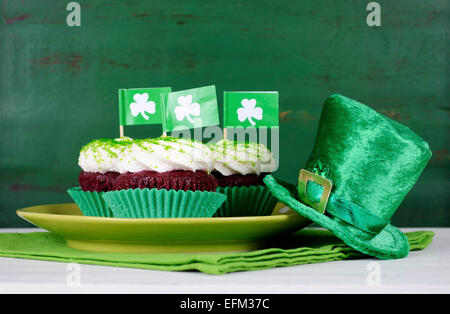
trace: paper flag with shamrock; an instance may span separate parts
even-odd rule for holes
[[[125,89],[119,89],[119,121],[120,125],[132,125],[155,124],[162,124],[161,95],[171,92],[171,87],[164,87],[160,88],[147,88]]]
[[[168,93],[164,99],[163,104],[163,131],[166,132],[177,130],[194,128],[215,125],[219,125],[219,120],[216,91],[215,86],[207,86],[198,88]]]
[[[224,91],[224,127],[234,127],[238,126],[247,127],[277,127],[279,123],[278,115],[279,111],[279,97],[278,92],[264,92],[230,92]]]

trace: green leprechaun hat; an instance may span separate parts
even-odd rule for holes
[[[406,236],[398,229],[390,224],[390,219],[418,178],[432,155],[427,143],[410,129],[380,114],[358,101],[337,94],[329,97],[325,102],[320,119],[318,133],[313,151],[308,160],[305,169],[301,170],[296,191],[277,181],[270,175],[263,180],[275,197],[301,215],[328,229],[350,246],[363,253],[382,259],[402,258],[409,254],[409,246]]]

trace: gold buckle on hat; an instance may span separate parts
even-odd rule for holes
[[[299,197],[301,201],[302,201],[319,212],[323,214],[324,213],[331,193],[332,187],[332,182],[329,180],[323,177],[311,172],[301,168],[299,175],[298,186]],[[306,193],[306,189],[308,181],[315,182],[323,187],[323,192],[321,198],[319,202],[313,202],[307,197]]]

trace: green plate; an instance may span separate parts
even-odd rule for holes
[[[17,210],[17,214],[22,218],[39,227],[64,237],[69,246],[76,249],[100,252],[159,253],[208,252],[246,251],[264,248],[265,241],[274,237],[288,234],[305,227],[312,222],[289,210],[282,204],[278,204],[271,216],[234,217],[220,218],[176,218],[134,219],[93,217],[83,216],[76,203],[65,204],[43,205]]]

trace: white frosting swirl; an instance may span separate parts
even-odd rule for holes
[[[79,162],[80,167],[85,171],[90,172],[99,172],[104,173],[110,171],[122,173],[131,172],[138,172],[147,170],[159,172],[165,172],[175,170],[183,170],[192,171],[201,170],[209,172],[213,170],[213,162],[212,153],[209,147],[199,142],[183,139],[168,137],[160,137],[162,138],[135,140],[95,140],[84,146],[80,153]]]
[[[119,141],[108,139],[96,139],[86,145],[81,149],[78,161],[79,166],[86,172],[98,172],[102,173],[109,172],[113,172],[117,171],[119,157],[130,143],[130,141]]]
[[[247,175],[252,174],[270,173],[276,170],[276,165],[275,160],[269,149],[262,144],[252,143],[237,143],[227,140],[222,140],[210,146],[215,160],[214,170],[220,172],[222,175],[227,176],[235,174]]]

